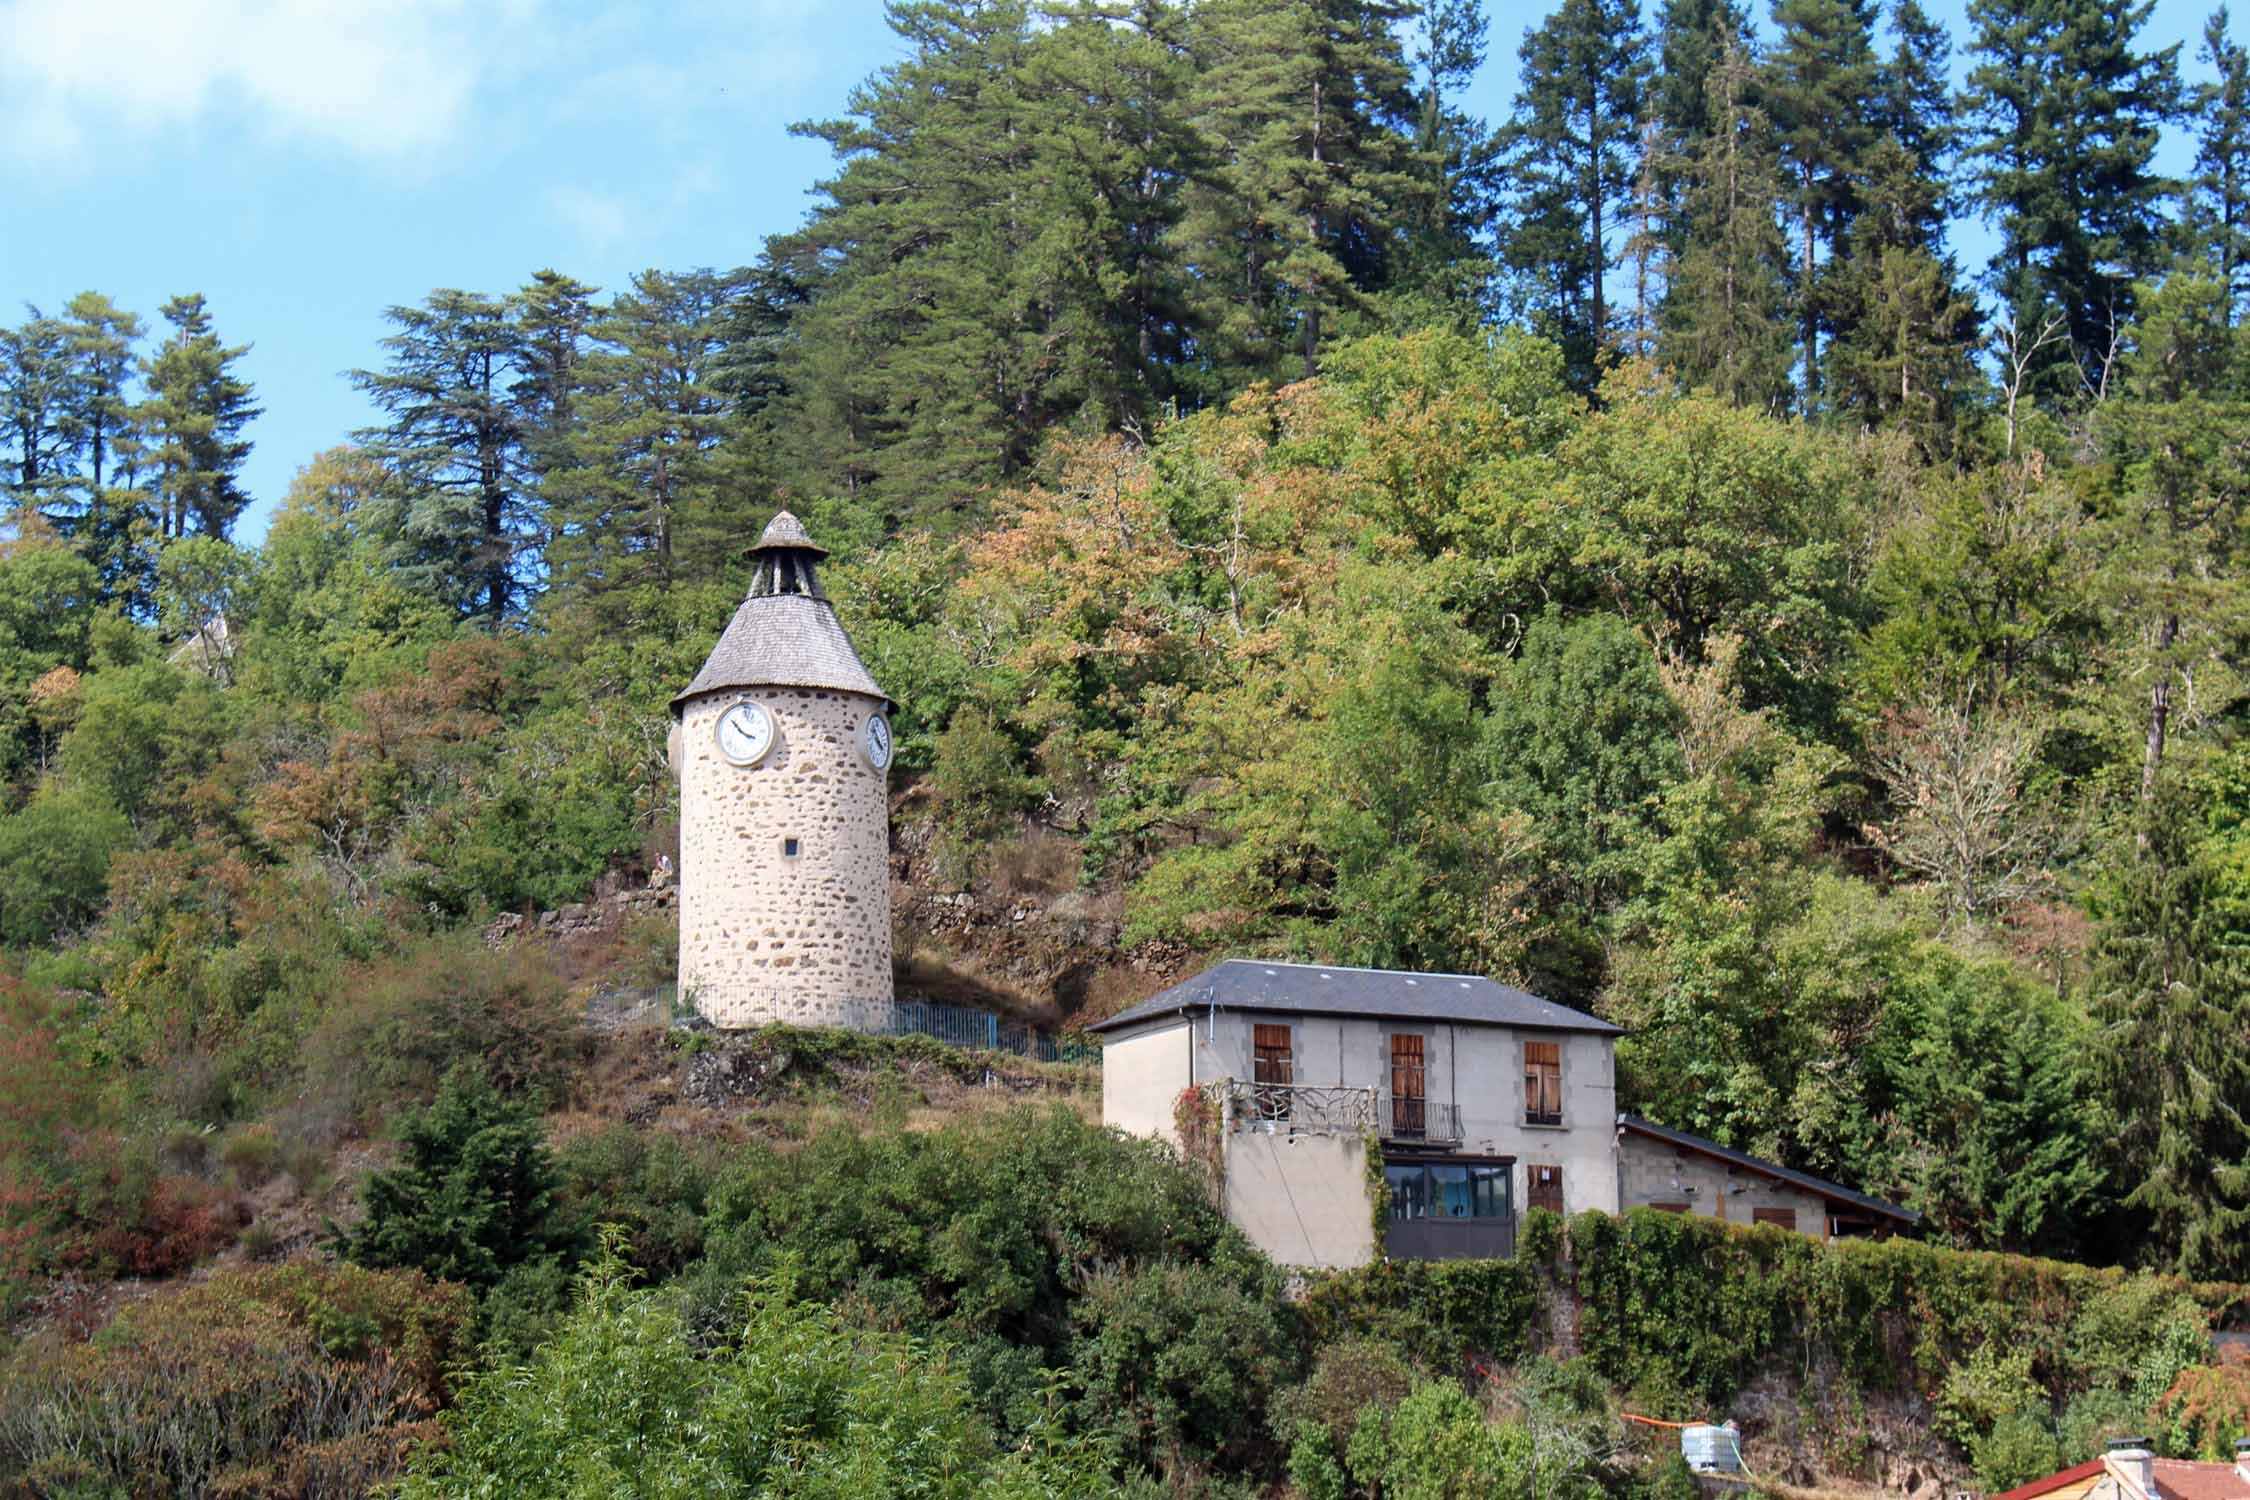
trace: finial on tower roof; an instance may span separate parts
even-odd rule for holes
[[[800,521],[790,511],[783,509],[774,516],[750,551],[754,554],[784,549],[810,552],[816,556],[824,558],[829,555],[827,550],[814,543]]]

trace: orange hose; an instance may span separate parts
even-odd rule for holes
[[[1622,1420],[1660,1428],[1675,1429],[1683,1429],[1694,1426],[1709,1425],[1702,1422],[1677,1422],[1651,1418],[1627,1412],[1622,1412],[1618,1414]]]

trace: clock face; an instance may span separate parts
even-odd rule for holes
[[[774,718],[761,704],[745,701],[732,706],[720,716],[715,731],[717,747],[726,759],[739,766],[749,766],[761,760],[771,748],[775,737]]]
[[[872,715],[866,720],[862,734],[862,749],[869,763],[879,772],[887,770],[892,758],[893,749],[892,732],[886,719],[880,715]]]

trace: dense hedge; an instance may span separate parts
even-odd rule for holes
[[[2029,1358],[2031,1377],[2058,1401],[2096,1387],[2135,1367],[2165,1321],[2183,1317],[2221,1328],[2250,1322],[2250,1289],[1992,1253],[1955,1251],[1907,1240],[1823,1242],[1774,1228],[1740,1229],[1703,1217],[1638,1210],[1620,1217],[1586,1212],[1564,1223],[1538,1211],[1527,1217],[1515,1261],[1384,1264],[1315,1278],[1304,1307],[1320,1341],[1356,1333],[1379,1335],[1431,1364],[1512,1363],[1547,1341],[1584,1355],[1617,1387],[1672,1394],[1689,1404],[1720,1410],[1750,1379],[1782,1362],[1831,1364],[1858,1389],[1935,1394],[1949,1372],[1983,1348]],[[1545,1308],[1567,1305],[1573,1316],[1568,1332],[1547,1327]]]

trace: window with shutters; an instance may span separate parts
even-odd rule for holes
[[[1752,1209],[1754,1223],[1774,1225],[1793,1232],[1797,1229],[1797,1216],[1794,1208],[1781,1208],[1760,1207]]]
[[[1427,1128],[1425,1038],[1418,1034],[1398,1033],[1390,1037],[1392,1132],[1395,1138],[1418,1139],[1425,1135]]]
[[[1293,1084],[1293,1056],[1291,1028],[1285,1024],[1255,1024],[1253,1030],[1253,1057],[1254,1105],[1261,1119],[1280,1121],[1288,1120],[1290,1111],[1290,1089]]]
[[[1543,1208],[1559,1214],[1564,1212],[1562,1173],[1560,1166],[1534,1164],[1526,1167],[1527,1193],[1527,1205],[1533,1209]]]
[[[1525,1094],[1525,1121],[1533,1125],[1559,1125],[1563,1123],[1560,1044],[1556,1042],[1527,1041],[1524,1046]]]

